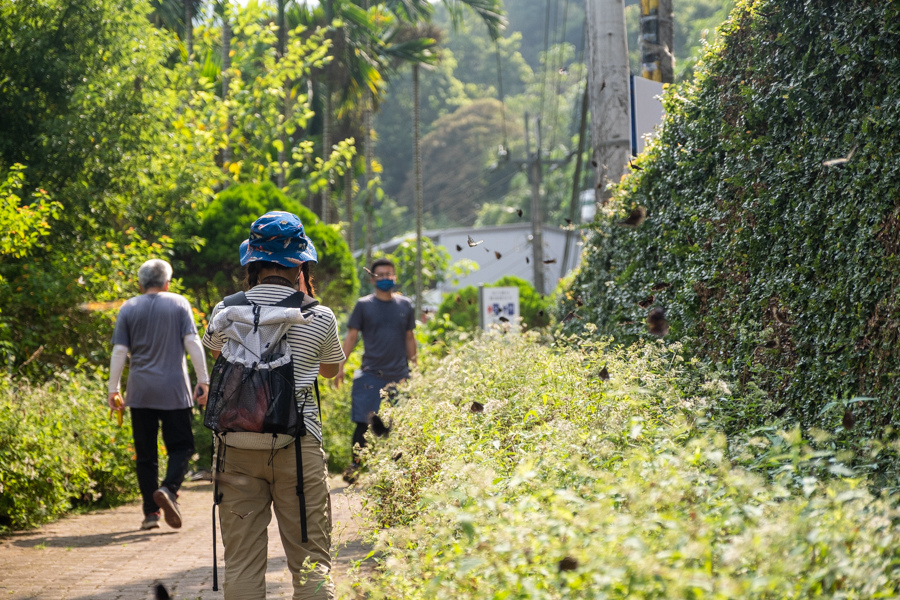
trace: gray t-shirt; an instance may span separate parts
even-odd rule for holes
[[[127,406],[134,408],[149,408],[167,410],[190,408],[193,404],[187,367],[183,337],[197,332],[189,302],[182,295],[166,292],[150,294],[144,294],[130,299],[120,308],[112,340],[112,344],[128,346],[130,355],[129,372],[125,397]]]
[[[397,381],[410,377],[406,350],[406,334],[415,328],[414,308],[410,299],[396,293],[390,301],[380,300],[373,294],[361,298],[357,302],[347,324],[348,328],[357,329],[362,333],[364,349],[361,367],[362,371],[390,381]]]

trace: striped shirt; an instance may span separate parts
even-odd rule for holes
[[[313,317],[312,323],[305,325],[294,325],[288,331],[287,340],[291,350],[295,383],[295,396],[308,431],[321,443],[322,439],[322,428],[317,403],[312,388],[318,374],[320,363],[335,364],[342,362],[345,358],[338,335],[336,318],[329,308],[318,305],[304,310],[304,315]],[[246,292],[247,299],[253,303],[264,306],[276,304],[296,291],[291,288],[279,285],[261,284]],[[225,342],[225,337],[207,329],[203,338],[203,344],[212,350],[221,352]],[[214,309],[209,320],[210,324],[218,312],[224,308],[224,303],[220,302]]]

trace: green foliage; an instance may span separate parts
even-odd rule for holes
[[[118,301],[135,288],[133,266],[172,246],[167,236],[179,236],[173,224],[191,221],[213,182],[215,149],[200,127],[176,126],[185,95],[180,73],[163,67],[172,47],[166,35],[149,25],[146,2],[27,0],[0,4],[0,115],[0,165],[25,164],[23,189],[42,189],[65,206],[38,245],[24,258],[0,261],[0,277],[11,285],[0,285],[0,305],[4,306],[0,328],[0,348],[8,365],[18,365],[43,345],[43,354],[26,369],[29,376],[50,376],[58,370],[76,366],[92,369],[108,361],[105,351],[112,321],[104,311],[79,309],[78,305]]]
[[[678,344],[640,343],[628,349],[614,348],[590,330],[591,340],[568,339],[560,350],[537,344],[528,336],[490,335],[456,348],[440,366],[403,386],[398,406],[381,411],[393,426],[388,438],[373,438],[366,458],[370,471],[362,481],[375,525],[380,567],[372,581],[359,583],[367,598],[423,598],[742,598],[877,597],[897,594],[900,535],[892,525],[897,509],[890,499],[870,496],[860,479],[823,479],[803,466],[819,460],[838,472],[849,472],[826,453],[814,454],[798,431],[771,431],[767,440],[748,438],[742,446],[744,464],[764,462],[766,470],[742,468],[730,460],[726,438],[708,427],[704,414],[730,391],[697,360],[686,361]],[[608,381],[598,376],[606,368]]]
[[[240,245],[249,235],[251,225],[258,217],[272,210],[283,210],[296,214],[304,225],[305,232],[313,242],[318,254],[319,263],[310,270],[320,303],[338,310],[348,306],[357,298],[359,284],[353,257],[336,227],[321,223],[313,213],[299,202],[288,197],[269,181],[261,184],[247,184],[233,185],[219,193],[202,213],[198,229],[192,233],[206,237],[206,244],[200,252],[188,251],[183,257],[187,265],[186,281],[189,286],[204,290],[205,310],[210,310],[223,296],[241,289]]]
[[[479,326],[479,301],[478,290],[475,286],[469,285],[445,296],[437,311],[438,319],[446,318],[457,327],[471,331],[476,330]]]
[[[732,424],[739,429],[777,415],[810,427],[840,419],[849,408],[848,425],[837,430],[841,440],[890,436],[888,425],[896,424],[900,356],[897,289],[900,224],[896,189],[900,183],[900,108],[893,92],[900,87],[900,57],[893,47],[900,30],[900,7],[896,3],[842,2],[795,3],[770,0],[740,3],[698,71],[696,81],[673,89],[665,97],[667,115],[659,139],[637,162],[639,169],[620,185],[616,199],[601,213],[572,292],[587,304],[580,314],[598,324],[601,332],[626,342],[646,335],[644,323],[649,303],[665,308],[672,338],[690,340],[691,348],[742,385],[759,387],[770,399]],[[636,204],[647,207],[647,220],[635,229],[616,225]],[[825,409],[827,402],[874,396],[878,401]]]
[[[45,190],[39,189],[32,193],[33,203],[23,205],[20,194],[23,183],[25,166],[15,163],[6,174],[5,182],[0,173],[0,257],[23,258],[50,230],[49,219],[58,219],[62,204],[49,200],[49,195]]]
[[[0,320],[0,349],[5,353],[4,362],[21,374],[39,380],[56,378],[61,370],[73,369],[98,373],[109,364],[108,345],[115,321],[116,312],[123,299],[139,294],[136,272],[142,263],[152,257],[170,259],[172,240],[163,236],[159,243],[149,244],[130,227],[113,242],[98,236],[83,240],[79,248],[64,253],[58,242],[49,241],[44,244],[45,253],[40,261],[29,258],[9,265],[3,272],[16,274],[0,286],[0,306],[4,307]],[[23,363],[35,352],[40,350],[39,358],[23,368]],[[173,284],[172,291],[182,291],[177,280]],[[89,257],[92,263],[83,263]]]
[[[351,354],[344,366],[347,378],[337,389],[332,385],[334,380],[319,379],[323,425],[323,448],[327,457],[329,471],[333,473],[342,472],[350,463],[352,459],[351,452],[352,437],[356,426],[351,419],[351,400],[352,378],[354,373],[360,366],[362,352],[358,351]]]
[[[538,294],[530,283],[518,277],[509,275],[503,277],[487,287],[519,287],[519,306],[523,326],[528,329],[545,327],[550,324],[550,316],[552,300],[545,298]],[[471,285],[446,295],[437,311],[439,318],[444,316],[457,327],[471,331],[479,328],[479,308],[478,291],[476,287]]]
[[[424,236],[422,240],[423,289],[434,289],[438,284],[446,279],[451,266],[450,264],[451,258],[449,252],[442,246],[436,246],[430,238]],[[415,239],[408,239],[403,242],[389,255],[376,252],[373,256],[374,259],[385,257],[393,260],[397,274],[397,282],[400,289],[406,291],[410,296],[415,290],[415,278],[416,252],[417,244]]]
[[[307,91],[307,82],[313,69],[322,69],[331,59],[328,54],[331,47],[322,28],[305,31],[302,26],[288,31],[284,54],[279,56],[276,45],[278,30],[270,25],[273,8],[260,2],[229,9],[228,17],[232,28],[230,69],[224,73],[214,59],[221,50],[221,28],[217,22],[198,29],[198,53],[209,57],[208,64],[195,66],[195,75],[204,74],[193,97],[199,111],[194,117],[211,130],[219,132],[230,151],[230,159],[223,167],[234,182],[264,183],[282,172],[288,175],[292,195],[319,189],[335,174],[342,175],[354,156],[353,140],[340,140],[324,159],[315,155],[313,142],[298,135],[307,129],[313,116]],[[216,98],[212,80],[229,76],[227,100]],[[285,164],[278,163],[279,151],[286,151]]]
[[[93,378],[59,376],[56,382],[34,387],[20,379],[0,378],[0,410],[5,416],[0,422],[0,532],[37,526],[60,516],[75,507],[114,506],[133,499],[137,490],[132,457],[133,452],[130,422],[126,420],[120,429],[109,416],[103,383]]]

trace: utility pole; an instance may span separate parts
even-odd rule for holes
[[[630,157],[630,123],[629,112],[630,84],[624,9],[624,0],[586,0],[589,93],[590,97],[592,152],[596,183],[595,192],[597,201],[602,205],[608,201],[610,194],[606,189],[609,182],[618,182],[624,172]]]
[[[566,232],[564,252],[561,268],[563,274],[567,273],[570,257],[570,248],[574,231],[574,225],[580,222],[580,208],[582,160],[583,155],[587,116],[588,102],[588,91],[586,83],[582,99],[579,132],[576,154],[576,163],[570,202],[570,208],[569,227]]]
[[[640,41],[642,72],[643,77],[657,82],[670,83],[674,82],[673,27],[673,15],[672,0],[641,0]]]

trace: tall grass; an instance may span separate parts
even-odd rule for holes
[[[607,341],[570,340],[553,348],[528,336],[488,335],[451,352],[440,366],[409,382],[397,407],[382,409],[393,430],[368,450],[369,474],[363,479],[382,563],[375,580],[359,584],[372,598],[508,599],[513,598],[727,598],[890,597],[900,593],[900,534],[895,525],[900,514],[889,496],[873,497],[862,477],[856,477],[829,452],[816,452],[797,430],[774,432],[764,441],[754,436],[728,440],[710,419],[719,403],[740,401],[697,362],[683,359],[679,346],[645,342],[629,348],[610,347]]]

